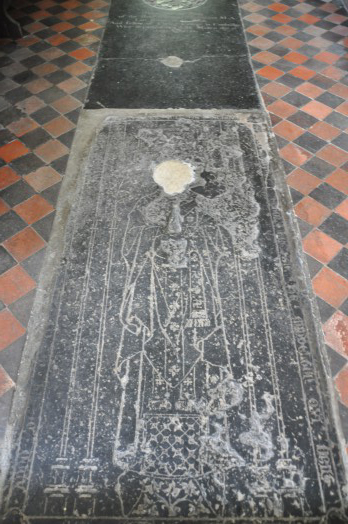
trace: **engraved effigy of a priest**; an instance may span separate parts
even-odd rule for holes
[[[166,182],[157,181],[169,194],[156,188],[152,194],[140,198],[128,214],[128,225],[122,242],[122,255],[126,276],[121,308],[122,332],[116,358],[115,373],[120,386],[120,397],[113,462],[124,471],[118,478],[116,489],[123,504],[124,514],[167,514],[171,516],[199,511],[203,514],[223,514],[224,495],[221,490],[227,471],[245,464],[238,450],[244,437],[233,426],[235,408],[244,401],[251,402],[240,381],[235,380],[231,359],[240,366],[243,358],[236,348],[233,330],[225,328],[231,301],[238,300],[238,289],[230,274],[236,274],[239,254],[250,259],[257,257],[257,223],[258,207],[245,178],[234,184],[233,177],[224,175],[221,166],[216,172],[201,172],[177,194],[166,187]],[[273,455],[269,448],[269,437],[260,427],[250,448],[257,447],[260,461],[267,460]],[[241,151],[235,147],[232,161],[241,163]],[[267,418],[274,408],[265,396]],[[241,215],[241,205],[248,218],[246,222]],[[173,172],[175,177],[175,162],[168,162]],[[244,439],[247,445],[250,431],[246,431]],[[214,508],[207,499],[217,501]],[[211,491],[211,497],[204,495],[205,490]]]

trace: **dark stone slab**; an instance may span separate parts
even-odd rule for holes
[[[123,0],[118,2],[113,2],[109,12],[109,20],[105,31],[100,54],[101,58],[158,59],[173,55],[177,56],[184,60],[196,60],[203,56],[236,55],[246,55],[247,51],[242,24],[240,20],[237,1],[210,0],[198,9],[180,10],[176,11],[151,8],[144,0]]]
[[[93,110],[101,107],[120,108],[233,108],[244,109],[260,107],[260,102],[248,57],[248,53],[236,0],[208,0],[204,2],[168,0],[165,4],[167,8],[154,7],[162,0],[124,0],[112,3],[100,52],[100,58],[87,98],[86,107]],[[193,7],[189,9],[172,9],[180,4]],[[176,62],[168,61],[168,57],[176,57]]]
[[[288,242],[289,225],[281,194],[276,194],[277,164],[269,147],[267,125],[258,114],[245,114],[229,118],[185,117],[107,118],[97,135],[79,185],[79,205],[73,205],[63,256],[51,300],[45,332],[36,360],[24,417],[15,442],[13,458],[4,496],[5,522],[47,523],[112,522],[153,524],[176,523],[338,523],[346,522],[342,491],[344,477],[311,315],[298,260]],[[194,166],[195,179],[183,192],[169,196],[153,181],[154,166],[172,159]]]
[[[100,59],[91,86],[88,97],[87,108],[92,109],[99,109],[103,107],[134,108],[214,108],[219,109],[227,107],[247,108],[258,106],[258,96],[247,56],[232,57],[205,57],[192,63],[186,62],[179,68],[170,68],[157,61],[135,60]]]

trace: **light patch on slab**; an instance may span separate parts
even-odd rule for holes
[[[152,7],[168,10],[181,10],[197,8],[206,3],[207,0],[143,0],[144,2]]]
[[[161,63],[169,67],[174,68],[180,68],[181,66],[184,62],[182,59],[176,56],[169,56],[165,58],[160,60]]]
[[[164,190],[164,192],[170,195],[179,194],[183,192],[187,187],[190,184],[194,181],[194,169],[189,163],[173,160],[169,160],[157,165],[154,171],[153,176],[154,181]]]

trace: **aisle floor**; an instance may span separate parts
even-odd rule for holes
[[[50,236],[58,193],[65,170],[79,115],[97,58],[98,49],[109,7],[105,0],[14,0],[12,16],[21,23],[26,36],[16,41],[1,39],[0,44],[0,250],[0,427],[4,431],[14,390],[29,318],[46,246]],[[348,438],[348,259],[347,255],[348,221],[348,84],[346,47],[348,40],[348,15],[338,2],[288,0],[273,3],[268,0],[243,1],[240,5],[254,69],[263,97],[271,118],[300,229],[321,317],[334,382],[340,399],[341,418]]]

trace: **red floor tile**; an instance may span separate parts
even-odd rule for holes
[[[338,242],[319,230],[314,230],[309,233],[303,240],[303,245],[304,251],[314,258],[321,262],[325,264],[329,263],[338,253],[342,249],[342,245]]]
[[[348,195],[348,172],[345,170],[338,168],[332,174],[327,177],[325,181],[333,187],[338,190]]]
[[[343,84],[338,83],[329,88],[329,92],[337,95],[342,97],[343,98],[348,98],[348,86],[343,85]]]
[[[77,63],[71,64],[63,69],[72,75],[77,76],[83,75],[84,74],[91,70],[91,67],[83,63]]]
[[[74,128],[75,128],[74,124],[69,120],[63,116],[61,116],[52,120],[43,126],[46,131],[50,133],[55,138],[69,131]]]
[[[347,116],[348,116],[348,102],[345,102],[340,105],[340,106],[336,108],[336,112],[337,111]]]
[[[308,80],[316,75],[317,74],[313,71],[303,66],[298,66],[290,71],[291,75],[292,75],[303,80]]]
[[[348,281],[327,267],[324,267],[312,280],[314,290],[317,295],[332,306],[338,308],[344,301],[347,297],[348,293]]]
[[[86,48],[82,48],[75,51],[71,51],[73,52],[69,53],[70,55],[71,56],[79,60],[84,60],[88,58],[89,58],[95,54],[94,52]]]
[[[66,96],[52,103],[52,107],[53,107],[58,111],[63,114],[65,114],[74,110],[81,106],[81,102],[69,95]]]
[[[298,203],[295,207],[295,212],[298,217],[310,224],[314,226],[318,226],[332,213],[329,209],[310,197],[308,195]]]
[[[347,199],[344,201],[339,205],[335,208],[335,212],[347,220],[348,220],[348,199]]]
[[[58,87],[64,91],[69,94],[77,91],[80,89],[84,88],[86,84],[81,80],[77,78],[73,77],[70,78],[58,84]]]
[[[318,178],[305,171],[300,168],[296,168],[287,178],[287,182],[289,186],[295,189],[301,193],[305,195],[309,194],[312,190],[319,186],[321,182]]]
[[[18,108],[29,115],[44,107],[45,107],[45,103],[37,97],[36,96],[32,96],[16,104]]]
[[[325,338],[326,343],[333,349],[348,358],[348,317],[340,311],[336,311],[334,315],[325,323],[323,327]]]
[[[35,80],[34,80],[26,85],[26,88],[33,94],[38,94],[43,91],[51,87],[52,87],[53,84],[44,78],[40,78]]]
[[[342,150],[331,144],[329,144],[317,153],[318,157],[337,167],[341,166],[348,161],[348,153]]]
[[[0,364],[0,397],[15,386],[15,384],[11,378],[2,366]]]
[[[36,283],[21,266],[17,265],[10,269],[6,272],[0,275],[0,301],[1,299],[6,306],[14,302],[23,296],[36,287]]]
[[[324,90],[319,87],[314,85],[310,83],[304,83],[294,89],[298,92],[306,96],[314,99],[324,92]]]
[[[339,55],[337,55],[327,51],[322,51],[313,57],[314,59],[319,60],[328,64],[332,64],[336,62],[339,58]]]
[[[10,210],[10,207],[6,204],[2,198],[0,198],[0,216],[1,216]]]
[[[13,236],[9,239],[4,242],[4,246],[11,255],[19,262],[24,260],[41,249],[45,246],[45,242],[32,228],[28,227]]]
[[[29,151],[27,147],[25,147],[23,143],[18,140],[14,140],[14,141],[1,147],[0,148],[0,158],[1,158],[6,162],[10,162],[28,153]]]
[[[35,149],[35,152],[37,156],[43,159],[46,163],[50,163],[64,155],[68,154],[69,150],[66,146],[63,145],[60,141],[52,139]]]
[[[262,76],[270,80],[275,80],[284,74],[281,70],[280,70],[268,65],[258,70],[258,75]]]
[[[35,191],[40,192],[48,188],[57,183],[61,180],[60,174],[50,166],[44,166],[33,172],[29,174],[24,177],[27,183],[31,185]]]
[[[276,82],[271,82],[262,87],[262,92],[269,94],[277,98],[283,97],[285,95],[291,91],[292,90],[288,87],[283,85]]]
[[[329,107],[320,102],[316,101],[313,100],[307,104],[302,108],[302,111],[304,111],[314,117],[318,119],[323,119],[327,117],[332,111],[333,110]]]
[[[274,128],[274,132],[278,135],[286,139],[287,140],[292,141],[299,137],[300,135],[304,133],[304,130],[298,126],[286,120],[284,120],[277,124]]]
[[[9,125],[8,128],[12,133],[18,137],[20,137],[33,130],[38,127],[38,125],[35,121],[28,117],[24,117],[19,120]]]
[[[338,374],[335,379],[335,382],[336,388],[339,394],[341,402],[347,407],[348,407],[348,365],[346,365]]]
[[[290,104],[282,100],[278,100],[268,106],[268,110],[272,113],[273,113],[282,118],[287,118],[296,112],[296,108]]]
[[[289,144],[280,150],[281,157],[290,163],[296,166],[301,166],[310,159],[312,155],[307,151],[300,147],[294,144]]]
[[[34,223],[45,216],[50,213],[54,210],[53,206],[47,202],[44,198],[39,195],[35,195],[30,198],[24,202],[14,207],[14,209],[19,216],[29,225]]]
[[[1,190],[13,184],[19,180],[20,180],[20,178],[11,167],[7,166],[3,166],[0,170],[0,190]]]
[[[338,136],[341,132],[340,130],[333,126],[325,122],[320,121],[316,123],[310,128],[310,132],[315,135],[325,140],[332,140]]]
[[[299,65],[308,60],[308,59],[309,58],[304,55],[294,51],[291,52],[284,56],[284,59],[292,63],[297,64]]]
[[[4,349],[14,342],[19,338],[24,335],[25,329],[15,317],[12,313],[7,310],[0,311],[0,351]]]

